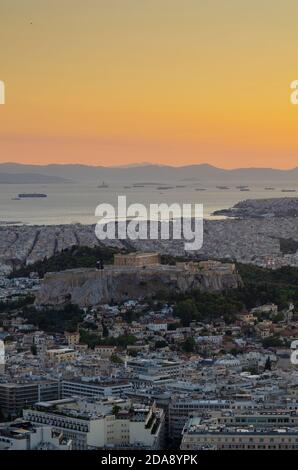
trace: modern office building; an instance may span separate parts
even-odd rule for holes
[[[265,415],[254,414],[249,417],[239,417],[239,425],[236,418],[230,423],[223,424],[221,419],[213,417],[194,417],[189,419],[183,430],[180,449],[183,450],[251,450],[298,450],[298,427],[294,425],[292,426],[287,423],[288,418],[280,415],[280,417],[274,414],[270,418],[269,414]]]
[[[74,396],[77,396],[89,398],[103,397],[110,396],[120,396],[127,391],[132,390],[132,384],[127,380],[104,380],[99,378],[91,377],[86,377],[81,379],[63,380],[61,384],[61,397],[66,398]]]
[[[5,417],[16,417],[21,415],[23,409],[32,405],[40,401],[55,400],[60,397],[60,385],[58,380],[28,380],[27,381],[23,381],[11,383],[0,383],[0,410]]]

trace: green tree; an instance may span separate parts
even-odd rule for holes
[[[267,370],[270,371],[272,370],[272,366],[270,356],[268,356],[266,360],[264,370],[267,371]]]
[[[283,346],[283,343],[278,335],[273,335],[263,339],[262,344],[264,348],[276,347],[280,347]]]
[[[160,349],[168,346],[167,342],[163,340],[159,340],[155,342],[155,347],[156,349]]]
[[[116,364],[123,364],[123,360],[116,354],[115,353],[111,355],[111,362],[115,363]]]
[[[113,415],[117,415],[121,409],[121,407],[117,405],[114,405],[112,409],[112,413]]]
[[[198,319],[198,310],[195,302],[192,298],[188,298],[188,299],[178,302],[176,306],[174,311],[175,315],[179,317],[181,320],[183,326],[189,326],[190,322]]]
[[[192,337],[188,337],[182,344],[182,349],[186,352],[194,352],[196,347],[196,343],[194,338]]]

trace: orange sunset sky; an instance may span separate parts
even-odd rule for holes
[[[0,0],[0,79],[6,83],[6,104],[0,106],[0,162],[13,161],[28,163],[80,163],[96,165],[121,165],[140,162],[180,165],[207,162],[221,167],[268,166],[282,168],[298,166],[298,107],[290,103],[290,83],[298,77],[298,0],[52,0]]]

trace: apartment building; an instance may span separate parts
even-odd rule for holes
[[[74,349],[70,348],[57,348],[59,349],[55,349],[47,350],[47,355],[49,359],[57,363],[72,361],[74,361],[74,360],[76,356],[76,352]]]
[[[144,376],[157,375],[169,377],[175,377],[179,376],[180,372],[183,368],[183,363],[180,361],[174,361],[162,359],[143,359],[133,359],[127,361],[127,367],[132,369],[133,372],[137,375]]]
[[[99,345],[94,348],[94,352],[105,358],[109,358],[115,353],[117,349],[116,346],[104,345]]]
[[[74,348],[78,343],[79,345],[80,339],[80,333],[76,331],[77,332],[65,332],[65,337],[67,341],[68,345],[70,348]]]

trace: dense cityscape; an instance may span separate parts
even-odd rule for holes
[[[197,450],[236,449],[298,449],[298,382],[291,344],[298,338],[298,316],[296,312],[298,289],[289,279],[298,274],[296,268],[266,269],[255,266],[210,260],[183,260],[164,258],[157,252],[122,252],[111,253],[106,265],[101,259],[91,267],[83,267],[47,273],[47,262],[51,267],[54,257],[29,265],[27,276],[19,269],[1,277],[0,338],[4,343],[5,354],[0,377],[0,449],[53,449],[57,450],[124,449],[160,450],[165,449]],[[58,258],[61,264],[68,251],[64,251]],[[43,275],[36,271],[41,265],[45,268]]]

